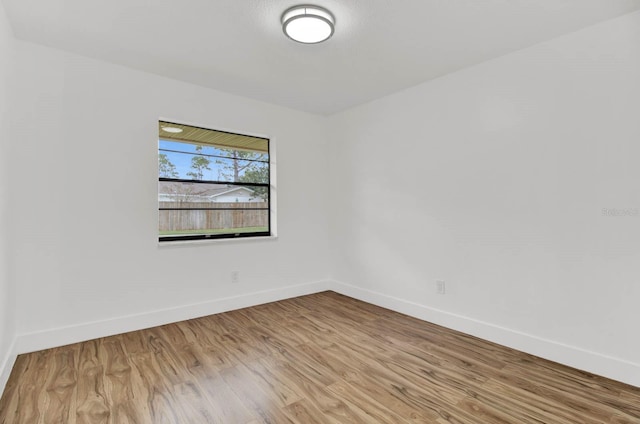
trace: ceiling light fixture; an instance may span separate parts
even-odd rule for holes
[[[176,127],[165,126],[161,127],[163,131],[171,133],[179,133],[183,132],[183,129]]]
[[[334,32],[335,17],[327,10],[318,6],[304,5],[299,5],[286,10],[283,14],[281,19],[284,33],[293,40],[301,43],[312,44],[323,42],[332,36]]]

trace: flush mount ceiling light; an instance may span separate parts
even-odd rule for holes
[[[293,40],[301,43],[310,44],[323,42],[332,36],[334,32],[335,19],[329,11],[321,7],[308,5],[299,5],[286,10],[282,16],[282,24],[284,33]]]
[[[165,126],[161,127],[163,131],[171,133],[179,133],[183,132],[183,129],[176,127]]]

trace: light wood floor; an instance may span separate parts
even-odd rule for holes
[[[317,294],[19,356],[0,404],[0,423],[189,423],[221,423],[228,424],[259,423],[565,423],[640,423],[640,389],[578,371],[330,292]]]

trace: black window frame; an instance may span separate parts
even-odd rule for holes
[[[270,138],[208,128],[170,122],[171,121],[159,120],[160,123],[191,127],[203,130],[208,130],[216,132],[262,139],[266,141],[267,145],[267,159],[259,162],[266,163],[268,172],[267,173],[268,178],[266,183],[239,182],[235,182],[215,180],[203,180],[176,178],[158,177],[158,182],[170,182],[211,185],[223,185],[241,187],[262,187],[266,189],[266,207],[260,208],[177,208],[160,207],[160,201],[158,201],[158,211],[167,210],[267,210],[267,231],[262,231],[213,234],[195,234],[181,235],[161,236],[158,228],[158,239],[160,243],[165,242],[204,240],[229,239],[238,239],[260,237],[268,237],[272,236],[272,214],[271,171],[272,162],[271,157],[271,140]],[[159,140],[164,139],[177,142],[194,145],[198,145],[199,143],[173,139],[170,137],[163,137],[159,135]],[[162,149],[158,145],[158,154],[167,149]]]

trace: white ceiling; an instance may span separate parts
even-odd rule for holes
[[[312,0],[311,3],[326,7],[336,15],[336,33],[328,42],[317,45],[304,45],[293,42],[283,35],[280,23],[281,13],[289,7],[307,1],[283,0],[2,0],[17,38],[42,44],[192,83],[313,113],[330,114],[423,82],[453,71],[541,42],[614,17],[640,9],[640,0]]]

